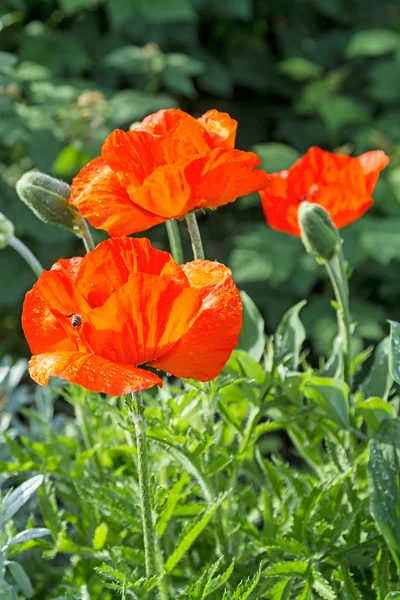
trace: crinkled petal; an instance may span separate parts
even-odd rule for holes
[[[68,333],[68,327],[66,321],[65,323],[54,315],[49,308],[39,291],[37,282],[30,291],[26,295],[23,308],[22,317],[22,325],[26,339],[33,354],[38,354],[42,352],[61,350],[75,350],[76,348],[74,341]]]
[[[266,218],[271,227],[295,235],[300,236],[300,229],[298,223],[298,209],[302,201],[306,200],[311,203],[316,203],[326,208],[336,226],[341,228],[355,221],[370,208],[373,202],[370,194],[376,182],[379,172],[387,163],[387,157],[378,151],[376,156],[368,152],[357,159],[344,155],[330,153],[313,146],[308,152],[293,165],[289,171],[284,171],[272,175],[269,184],[265,190],[261,192],[262,203]]]
[[[169,142],[169,151],[174,148],[174,159],[178,160],[183,157],[187,159],[209,152],[214,146],[212,139],[204,125],[188,114],[178,109],[168,109],[159,111],[146,117],[142,122],[135,130],[145,131],[155,136],[161,136]]]
[[[40,276],[36,284],[38,290],[45,303],[56,316],[63,316],[67,319],[67,315],[74,314],[83,314],[90,308],[86,300],[78,290],[75,283],[78,272],[83,259],[80,256],[69,260],[65,259],[58,260],[49,271],[44,270]]]
[[[202,207],[215,208],[233,201],[239,197],[265,188],[268,182],[268,175],[263,170],[253,170],[260,164],[260,160],[254,153],[237,150],[214,149],[207,156],[192,161],[186,170],[186,178],[192,190],[191,205],[193,209]]]
[[[148,239],[140,238],[121,237],[106,240],[101,243],[91,252],[83,258],[76,282],[76,286],[79,292],[87,301],[91,308],[102,306],[109,296],[126,284],[132,273],[140,272],[152,275],[159,275],[173,281],[183,287],[189,287],[188,280],[181,267],[176,264],[169,253],[152,247]]]
[[[358,157],[358,161],[360,162],[366,178],[367,193],[372,194],[380,173],[389,163],[389,158],[382,150],[377,150],[373,151],[367,152]]]
[[[133,273],[129,278],[127,283],[116,292],[100,307],[90,312],[87,317],[87,321],[83,326],[84,336],[96,354],[112,361],[139,365],[154,359],[168,351],[186,331],[201,308],[201,300],[199,291],[190,287],[184,287],[164,277],[142,273]]]
[[[117,396],[149,388],[155,385],[163,386],[161,380],[154,373],[132,366],[108,361],[96,355],[70,351],[57,351],[43,353],[32,357],[29,363],[29,371],[33,380],[43,386],[47,384],[51,376],[56,376],[95,392],[102,392],[113,396]]]
[[[216,377],[221,371],[237,344],[242,322],[242,303],[238,290],[233,282],[230,269],[216,262],[198,260],[187,264],[183,267],[191,285],[200,291],[202,298],[202,307],[195,321],[170,352],[150,364],[155,367],[171,373],[178,377],[193,378],[203,381],[208,381]]]
[[[237,121],[231,118],[228,113],[221,112],[215,109],[211,109],[204,114],[197,120],[201,123],[208,133],[212,141],[215,148],[220,148],[233,149],[235,145],[235,141],[237,128]]]
[[[117,176],[105,163],[103,159],[99,157],[89,162],[74,179],[72,184],[70,201],[93,226],[107,231],[111,235],[125,235],[145,230],[163,221],[155,215],[150,214],[138,206],[133,204],[127,192],[121,184]]]
[[[181,160],[174,163],[159,168],[148,177],[141,188],[130,191],[130,195],[133,202],[146,210],[151,212],[158,216],[163,221],[173,218],[178,218],[185,215],[190,209],[190,202],[192,191],[185,174],[185,169],[188,163],[186,160]]]

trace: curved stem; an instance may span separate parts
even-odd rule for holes
[[[8,241],[8,245],[15,249],[31,268],[37,277],[39,277],[43,271],[43,267],[36,257],[26,245],[20,240],[13,235],[12,235]]]
[[[341,252],[330,261],[325,264],[330,278],[337,302],[339,307],[338,316],[339,329],[343,346],[342,350],[343,358],[343,376],[346,383],[351,387],[351,336],[350,325],[351,321],[349,309],[348,290],[347,278],[345,272],[343,255]]]
[[[82,232],[81,236],[80,236],[84,244],[87,253],[95,249],[95,244],[90,232],[89,228],[85,219],[82,219],[82,227],[81,225]]]
[[[183,253],[181,239],[180,235],[179,228],[177,221],[173,219],[166,221],[166,226],[170,247],[172,255],[175,261],[179,264],[183,264]]]
[[[187,224],[192,246],[193,251],[194,259],[204,259],[205,257],[200,233],[195,214],[194,212],[189,212],[185,217]]]
[[[147,578],[157,575],[156,546],[156,538],[151,506],[150,485],[147,446],[146,425],[144,415],[144,408],[141,391],[131,394],[131,399],[127,396],[127,403],[130,415],[133,422],[136,436],[139,484],[141,513],[143,526],[146,574]]]

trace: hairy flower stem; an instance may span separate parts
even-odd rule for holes
[[[326,263],[326,267],[332,284],[338,306],[338,320],[339,330],[342,341],[343,367],[343,376],[346,383],[351,387],[351,319],[349,309],[349,296],[347,278],[345,271],[344,258],[341,250],[332,260]]]
[[[8,245],[15,249],[26,262],[30,267],[37,277],[39,277],[43,271],[43,267],[36,257],[24,243],[13,235],[8,239]]]
[[[80,236],[84,244],[87,253],[95,249],[95,244],[90,232],[89,228],[85,219],[82,219],[82,227],[81,225],[82,232]]]
[[[156,546],[156,537],[151,507],[150,486],[147,446],[146,425],[144,415],[144,408],[141,391],[131,394],[131,399],[127,396],[127,403],[130,415],[133,422],[136,436],[139,484],[141,512],[143,528],[146,574],[147,578],[157,575]]]
[[[167,221],[166,222],[166,226],[170,247],[172,255],[175,261],[179,264],[183,264],[183,253],[181,240],[178,223],[172,219]]]
[[[185,217],[187,224],[192,246],[193,251],[194,259],[204,259],[205,257],[200,233],[195,214],[194,212],[189,212]]]

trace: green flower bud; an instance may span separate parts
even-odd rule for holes
[[[14,234],[14,227],[11,221],[10,221],[0,212],[0,249],[4,249],[8,244],[10,239]]]
[[[16,185],[16,190],[19,197],[34,213],[39,219],[47,223],[59,225],[71,230],[80,237],[82,230],[82,216],[68,201],[70,194],[70,186],[66,183],[41,172],[37,171],[31,171],[24,174],[19,180]]]
[[[299,208],[298,217],[302,240],[307,252],[317,257],[320,262],[326,262],[332,260],[336,254],[340,251],[342,243],[339,232],[332,221],[328,212],[321,205],[305,202],[303,202]]]

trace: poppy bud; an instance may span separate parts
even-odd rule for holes
[[[11,221],[10,221],[0,212],[0,249],[7,247],[10,239],[14,234],[14,227]]]
[[[299,209],[298,217],[302,240],[307,252],[317,257],[320,262],[331,261],[341,248],[342,242],[338,231],[331,219],[329,214],[321,205],[305,202],[303,202]]]
[[[34,213],[39,219],[47,223],[59,225],[71,230],[77,235],[81,235],[82,218],[80,214],[74,207],[69,204],[68,199],[70,195],[70,186],[65,182],[38,171],[31,171],[24,174],[19,180],[16,185],[16,190],[19,197]]]

